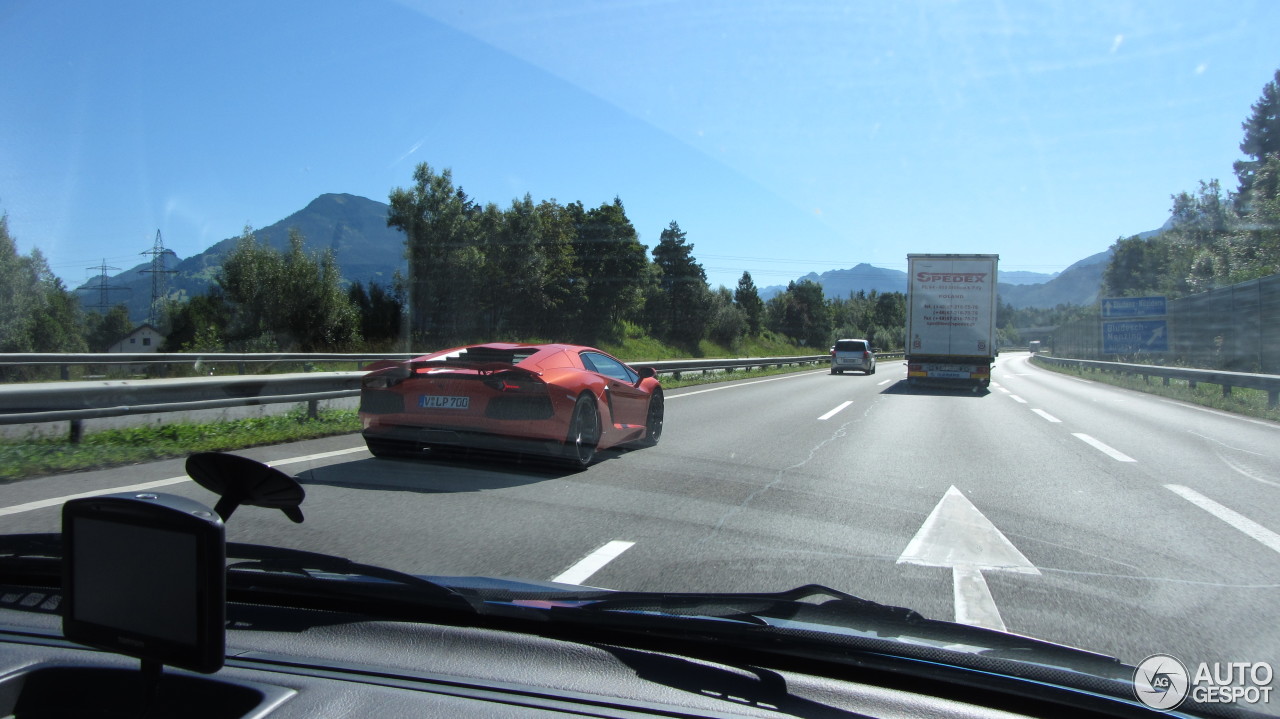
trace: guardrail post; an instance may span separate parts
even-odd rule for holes
[[[1268,390],[1268,410],[1274,410],[1280,407],[1280,390]]]
[[[83,435],[83,421],[78,419],[70,421],[69,437],[68,438],[70,444],[78,444],[81,442]]]
[[[313,399],[308,401],[307,417],[313,420],[318,418],[318,400]]]
[[[1193,390],[1197,388],[1197,381],[1193,380],[1188,380],[1188,387]]]
[[[1222,389],[1221,394],[1223,398],[1230,396],[1232,393],[1232,389],[1231,385],[1227,384],[1223,384],[1221,388]]]
[[[245,363],[242,361],[237,362],[238,374],[242,375],[246,375],[246,370]]]
[[[66,381],[70,381],[70,373],[68,365],[60,365],[60,376],[61,380]]]

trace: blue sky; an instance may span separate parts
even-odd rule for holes
[[[908,252],[998,252],[1005,270],[1057,271],[1127,235],[1159,227],[1169,215],[1170,195],[1216,176],[1231,188],[1243,120],[1280,63],[1280,3],[1129,2],[622,2],[109,2],[0,0],[0,206],[23,253],[37,246],[68,284],[79,284],[100,261],[124,268],[140,262],[159,228],[167,246],[185,258],[249,225],[271,225],[325,192],[346,192],[385,201],[391,188],[408,185],[416,162],[448,169],[474,199],[505,205],[522,194],[595,205],[619,197],[649,247],[673,218],[686,231],[713,284],[731,285],[747,269],[761,286],[861,262],[901,268]]]

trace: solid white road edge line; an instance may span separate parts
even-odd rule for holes
[[[823,421],[827,420],[852,404],[852,401],[845,401],[833,409],[818,418],[818,420]]]
[[[1252,520],[1222,505],[1187,487],[1180,485],[1163,485],[1168,489],[1276,552],[1280,552],[1280,534],[1275,533]]]
[[[1033,408],[1032,411],[1037,414],[1043,418],[1047,421],[1053,423],[1060,423],[1060,420],[1041,409]]]
[[[115,493],[142,491],[192,481],[186,475],[143,483],[91,491],[36,501],[4,508],[0,508],[0,516],[12,515],[49,507],[59,506],[69,500]],[[268,466],[275,467],[365,451],[365,446],[307,455],[268,462]]]
[[[573,584],[580,584],[621,554],[634,545],[634,542],[618,540],[614,540],[597,549],[564,572],[551,580],[555,582]]]
[[[1240,415],[1200,406],[1181,401],[1162,398],[1157,398],[1163,402],[1188,409],[1200,411],[1226,418],[1238,420],[1265,427],[1272,429],[1280,429],[1280,424],[1270,421],[1254,419]]]
[[[760,383],[789,379],[827,372],[824,370],[816,371],[802,371],[778,377],[774,377],[746,382],[739,382],[729,385],[679,394],[665,394],[666,401],[711,392],[737,388]]]
[[[1136,460],[1090,436],[1091,435],[1080,433],[1073,433],[1074,436],[1107,455],[1120,462],[1136,462]]]

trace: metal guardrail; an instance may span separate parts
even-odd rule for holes
[[[281,403],[307,403],[310,416],[316,415],[319,400],[357,396],[364,371],[347,372],[321,372],[170,379],[51,382],[0,385],[0,425],[69,421],[71,442],[78,442],[83,432],[83,420],[138,414],[147,414]],[[816,363],[829,360],[829,354],[807,356],[635,362],[631,366],[651,366],[660,374],[680,374]],[[335,358],[345,362],[355,355],[271,355],[268,360],[265,355],[198,355],[202,361],[238,361],[230,358],[244,357],[246,361],[322,361]],[[12,357],[50,357],[49,363],[68,364],[68,355],[0,355],[4,363]],[[193,355],[111,355],[115,358],[143,356],[150,360],[180,356],[186,364],[194,361]],[[358,355],[365,359],[406,359],[408,355]],[[92,358],[83,362],[96,363]]]
[[[226,353],[222,352],[200,353],[150,353],[12,353],[0,354],[0,366],[60,367],[61,380],[70,380],[69,368],[73,366],[159,365],[235,365],[238,374],[247,375],[248,365],[290,362],[355,362],[358,368],[369,362],[381,360],[405,360],[425,353]]]
[[[1272,375],[1151,365],[1130,364],[1095,360],[1084,360],[1054,357],[1038,354],[1033,357],[1033,361],[1064,366],[1081,367],[1124,374],[1141,375],[1146,380],[1151,377],[1161,378],[1166,386],[1170,379],[1186,380],[1193,389],[1199,383],[1221,385],[1223,396],[1229,396],[1233,387],[1249,388],[1268,392],[1268,409],[1276,409],[1280,404],[1280,375]]]

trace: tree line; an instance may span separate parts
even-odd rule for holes
[[[203,295],[163,303],[159,331],[167,337],[160,351],[398,351],[494,340],[539,340],[594,344],[617,342],[628,326],[697,355],[705,339],[732,350],[741,340],[770,332],[821,352],[838,337],[866,337],[884,349],[901,348],[906,299],[902,293],[858,293],[847,298],[826,299],[820,286],[810,281],[795,282],[765,302],[748,271],[733,288],[710,288],[687,234],[675,220],[662,230],[653,251],[642,244],[620,198],[590,208],[579,202],[535,201],[527,194],[505,208],[476,202],[453,183],[450,169],[438,172],[421,163],[410,187],[393,189],[387,223],[405,232],[406,271],[387,285],[345,284],[333,251],[308,252],[305,238],[294,229],[283,252],[261,242],[247,226]],[[134,329],[123,304],[103,312],[82,312],[77,299],[49,269],[38,249],[23,258],[8,233],[7,218],[0,218],[0,290],[16,300],[0,309],[0,352],[103,352]]]
[[[1166,230],[1151,238],[1132,237],[1119,239],[1103,278],[1103,291],[1106,296],[1134,296],[1159,293],[1173,298],[1280,273],[1280,70],[1276,71],[1242,125],[1244,133],[1239,148],[1247,158],[1234,163],[1237,187],[1226,191],[1218,180],[1201,181],[1195,193],[1183,191],[1172,196],[1171,220]]]
[[[650,258],[619,197],[594,207],[551,199],[535,203],[528,193],[505,209],[491,203],[481,206],[453,182],[451,169],[436,171],[424,162],[415,169],[413,186],[391,191],[388,224],[406,235],[407,277],[403,278],[407,330],[412,337],[430,346],[499,338],[547,338],[589,344],[616,341],[627,322],[666,342],[694,351],[703,339],[731,347],[738,339],[770,330],[807,346],[825,348],[835,336],[861,336],[879,329],[887,346],[900,346],[906,298],[887,295],[828,301],[813,282],[790,283],[786,291],[764,302],[749,272],[744,272],[735,289],[711,288],[686,233],[675,220],[662,230]]]

